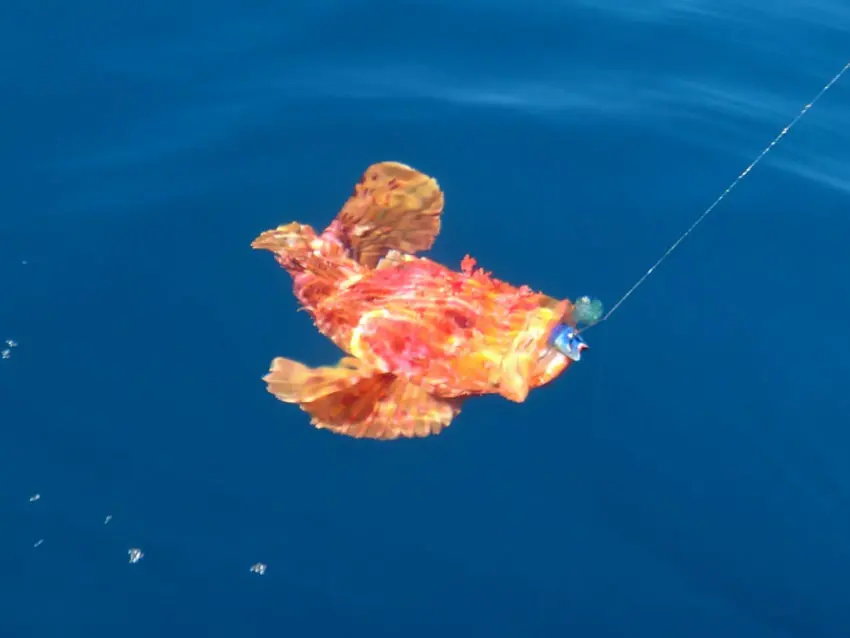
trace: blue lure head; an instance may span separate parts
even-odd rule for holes
[[[549,344],[564,355],[573,361],[579,361],[581,357],[581,351],[589,347],[580,335],[575,327],[562,323],[555,327],[552,331],[549,338]]]

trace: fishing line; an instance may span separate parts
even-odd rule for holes
[[[751,171],[764,157],[793,127],[811,108],[844,74],[850,67],[850,60],[820,89],[815,97],[802,108],[797,114],[781,131],[738,176],[731,183],[717,198],[691,225],[662,255],[610,309],[595,323],[581,330],[584,331],[609,319],[614,313],[677,248],[685,239],[717,206]]]

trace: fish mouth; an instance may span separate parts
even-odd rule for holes
[[[580,361],[582,351],[589,347],[580,335],[578,330],[574,327],[563,323],[555,327],[549,337],[549,346],[560,353],[573,361]]]
[[[552,351],[574,362],[577,362],[581,360],[581,353],[589,347],[584,343],[578,345],[575,349],[568,352],[564,352],[557,348],[552,348]]]

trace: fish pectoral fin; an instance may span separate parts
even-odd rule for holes
[[[401,163],[393,162],[381,162],[370,166],[364,173],[354,192],[337,216],[344,240],[351,249],[355,259],[362,265],[372,268],[392,249],[411,254],[431,248],[440,229],[440,220],[444,204],[444,196],[435,179]]]
[[[440,399],[429,394],[423,389],[393,375],[371,370],[353,358],[345,358],[335,367],[308,368],[302,364],[282,358],[275,358],[269,374],[264,377],[268,391],[284,402],[297,404],[312,417],[311,422],[315,427],[351,437],[385,440],[420,437],[437,434],[450,423],[459,411],[461,401],[456,399]]]
[[[334,367],[309,368],[301,363],[280,357],[273,359],[269,373],[262,378],[266,382],[268,391],[284,402],[298,404],[311,402],[353,386],[360,380],[360,362],[353,358],[344,358]]]

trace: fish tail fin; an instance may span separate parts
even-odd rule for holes
[[[262,232],[251,244],[251,248],[271,251],[284,268],[291,271],[308,270],[315,260],[317,243],[321,241],[312,227],[308,225],[294,222]]]
[[[444,195],[435,179],[407,165],[395,162],[380,162],[369,167],[355,186],[354,191],[326,232],[335,236],[350,250],[352,258],[363,266],[373,268],[391,249],[411,254],[431,248],[440,229],[440,220],[444,204]]]
[[[278,357],[273,360],[270,371],[263,379],[267,385],[267,390],[281,401],[297,405],[311,416],[311,423],[317,428],[352,437],[385,440],[420,437],[436,434],[449,424],[459,411],[461,400],[441,399],[428,394],[421,388],[390,374],[382,373],[364,366],[355,358],[345,357],[334,367],[310,368],[298,362]]]
[[[358,267],[338,244],[317,235],[311,226],[294,222],[261,233],[251,244],[252,248],[268,250],[274,254],[277,261],[293,278],[295,294],[306,308],[315,308],[317,304],[335,291],[339,283],[355,274]]]

